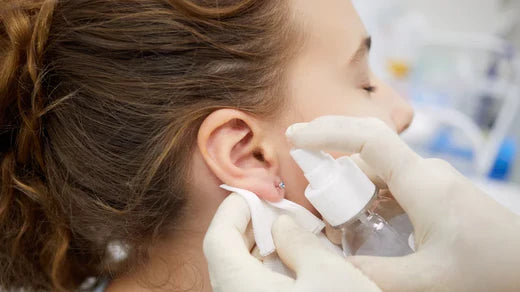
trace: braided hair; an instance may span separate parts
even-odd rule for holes
[[[283,107],[284,64],[291,54],[289,49],[295,43],[285,1],[269,0],[0,0],[0,290],[21,289],[63,291],[78,290],[89,277],[115,277],[146,261],[150,245],[182,222],[188,195],[191,158],[200,125],[209,114],[220,108],[233,108],[268,118],[277,116]],[[127,257],[116,262],[106,248],[115,242],[126,248]]]

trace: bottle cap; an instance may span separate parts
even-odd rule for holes
[[[376,191],[376,187],[355,163],[347,156],[335,160],[331,155],[324,152],[313,151],[300,149],[293,149],[290,153],[293,158],[303,171],[305,176],[310,183],[305,192],[305,196],[318,211],[328,223],[335,227],[343,224],[355,217],[366,208],[374,196]]]

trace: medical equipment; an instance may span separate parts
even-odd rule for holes
[[[328,223],[342,231],[342,244],[344,255],[404,256],[413,252],[409,246],[405,237],[400,234],[382,217],[373,211],[374,202],[377,197],[378,191],[376,187],[351,159],[347,156],[335,160],[331,155],[326,153],[299,149],[293,149],[290,154],[303,171],[305,176],[310,183],[305,191],[305,196],[324,218]]]

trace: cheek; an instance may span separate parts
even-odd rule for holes
[[[278,162],[278,174],[285,185],[284,198],[302,206],[318,217],[321,218],[319,214],[306,198],[304,193],[308,183],[302,171],[290,155],[290,151],[292,147],[291,143],[285,138],[285,132],[286,128],[294,123],[304,121],[300,118],[297,118],[288,114],[286,120],[276,125],[270,125],[272,143],[276,149]]]
[[[298,167],[297,169],[289,170],[295,174],[289,177],[288,178],[288,182],[286,188],[286,199],[298,204],[302,206],[308,210],[315,215],[321,218],[320,214],[317,211],[312,205],[306,198],[304,193],[307,186],[308,182]]]
[[[285,191],[285,199],[292,201],[302,206],[308,210],[315,215],[321,218],[319,214],[316,210],[305,197],[304,193],[307,186],[308,182],[301,170],[291,157],[292,156],[288,155],[282,158],[283,160],[281,166],[281,176],[286,186]]]
[[[296,113],[299,118],[299,122],[310,121],[318,117],[326,115],[350,115],[360,111],[361,90],[356,89],[352,81],[344,74],[333,66],[329,66],[320,63],[311,65],[312,70],[302,66],[295,69],[289,79],[289,84],[290,92],[289,97],[292,111]]]
[[[307,122],[322,116],[331,115],[354,116],[373,116],[375,108],[373,102],[356,90],[334,90],[329,89],[323,92],[319,95],[301,95],[298,99],[298,103],[296,106],[302,120],[300,122],[306,121]]]
[[[346,81],[332,78],[326,79],[322,79],[316,78],[313,83],[303,85],[297,88],[293,88],[291,96],[292,111],[296,114],[295,118],[300,122],[307,122],[322,116],[331,115],[353,116],[360,117],[376,117],[386,121],[390,121],[390,107],[384,104],[384,100],[374,97],[369,96],[366,92],[358,88]]]

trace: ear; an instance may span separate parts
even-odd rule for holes
[[[278,186],[282,180],[278,177],[279,163],[273,146],[267,139],[261,122],[253,116],[237,110],[229,109],[221,109],[210,114],[203,122],[199,130],[197,141],[199,150],[207,165],[222,182],[231,186],[248,190],[256,194],[262,199],[273,202],[281,200],[284,196],[284,190]]]

